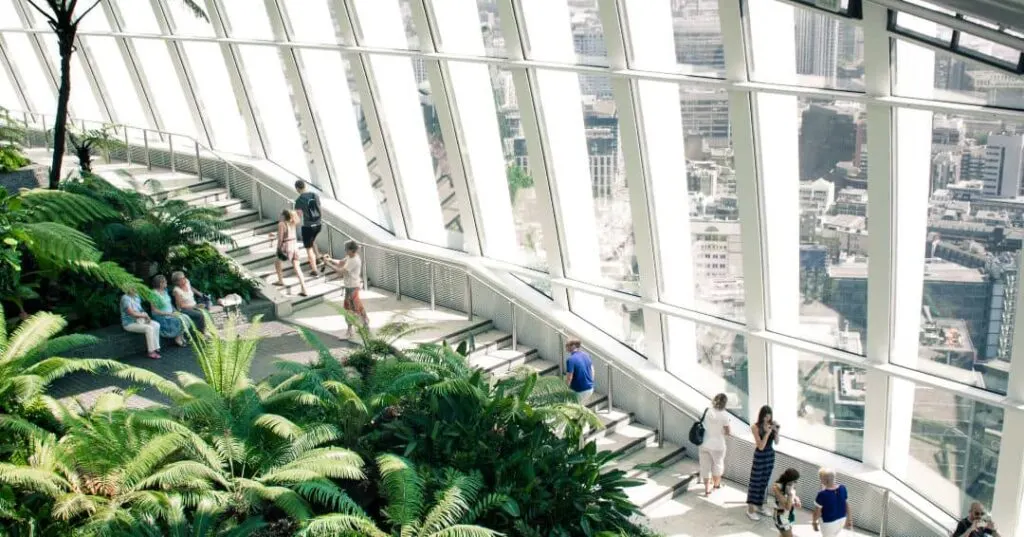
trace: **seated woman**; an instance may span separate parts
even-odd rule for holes
[[[120,308],[122,325],[125,330],[132,333],[140,333],[145,335],[147,347],[148,357],[152,359],[160,359],[160,324],[152,320],[142,307],[141,300],[136,289],[130,289],[120,298]]]
[[[174,287],[172,293],[175,307],[182,313],[188,317],[200,333],[206,332],[206,321],[202,310],[208,310],[212,302],[208,296],[193,288],[184,273],[180,271],[174,271],[171,276],[171,282]]]
[[[162,275],[158,275],[153,278],[152,290],[156,296],[155,301],[151,304],[152,318],[160,324],[160,336],[173,339],[178,346],[185,346],[184,331],[185,326],[180,313],[175,310],[167,288],[167,279]]]

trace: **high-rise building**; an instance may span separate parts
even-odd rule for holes
[[[1019,196],[1024,178],[1024,135],[993,135],[989,136],[985,149],[982,173],[982,179],[984,183],[984,194],[997,197],[1012,198]]]
[[[819,77],[825,85],[834,86],[836,81],[839,47],[839,20],[808,10],[795,10],[796,59],[796,70],[798,74]]]
[[[713,90],[702,91],[692,88],[680,89],[680,102],[684,132],[688,134],[694,134],[702,136],[709,148],[724,148],[730,146],[731,132],[731,125],[729,109],[729,97],[726,92]]]
[[[853,160],[856,152],[857,138],[855,122],[855,109],[829,105],[812,104],[802,114],[800,142],[800,179],[811,180],[825,176],[840,162]]]
[[[709,70],[714,71],[722,71],[725,67],[721,27],[717,2],[706,1],[689,3],[684,9],[675,12],[673,23],[676,55],[678,63],[697,72]]]

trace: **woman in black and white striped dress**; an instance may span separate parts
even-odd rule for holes
[[[748,506],[747,515],[751,520],[760,520],[758,510],[764,508],[766,493],[774,467],[775,459],[774,445],[779,441],[779,424],[773,421],[772,407],[765,405],[759,410],[757,423],[752,425],[751,429],[755,442],[755,448],[752,467],[749,479],[747,502]]]

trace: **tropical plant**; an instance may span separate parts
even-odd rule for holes
[[[472,524],[478,517],[491,510],[499,508],[511,516],[518,516],[518,507],[507,495],[491,494],[481,497],[483,483],[479,475],[467,475],[452,471],[447,471],[443,484],[434,497],[433,505],[427,506],[426,482],[418,473],[414,465],[404,458],[385,453],[376,459],[380,477],[379,489],[388,503],[382,513],[385,524],[391,528],[390,532],[382,531],[363,514],[335,514],[318,517],[309,521],[300,533],[300,537],[351,535],[378,537],[398,536],[407,537],[489,537],[502,535],[496,531]]]
[[[76,49],[76,39],[79,23],[100,4],[101,0],[80,3],[79,0],[27,0],[28,4],[43,16],[56,36],[58,51],[60,58],[60,82],[57,98],[57,107],[53,129],[54,143],[49,185],[50,189],[57,189],[60,183],[63,157],[65,151],[68,108],[71,91],[71,58]],[[179,0],[180,3],[197,17],[208,20],[205,12],[195,0]]]
[[[25,132],[23,124],[12,117],[6,108],[0,107],[0,173],[7,173],[18,169],[26,165],[30,162],[23,152],[20,143],[24,140]]]
[[[114,262],[101,260],[102,253],[89,236],[79,231],[74,227],[116,218],[116,214],[107,206],[88,197],[66,192],[36,189],[24,190],[13,196],[0,189],[0,261],[4,262],[0,269],[0,301],[10,301],[23,311],[24,301],[38,296],[32,284],[25,282],[24,252],[30,253],[40,275],[56,276],[63,271],[70,271],[121,289],[133,286],[141,286],[141,282]]]
[[[534,186],[534,180],[522,167],[512,164],[507,167],[506,172],[509,194],[513,204],[516,202],[518,193],[521,189],[529,188]]]
[[[122,146],[124,144],[113,136],[115,125],[107,124],[98,129],[83,129],[77,132],[70,130],[68,134],[68,138],[79,161],[79,165],[81,173],[92,173],[92,163],[93,151],[100,150],[107,152]]]
[[[188,247],[209,243],[216,244],[231,244],[233,240],[222,231],[230,225],[222,220],[223,210],[210,207],[195,207],[182,200],[156,200],[149,196],[121,189],[93,174],[85,174],[81,180],[64,182],[63,190],[92,198],[107,205],[120,213],[120,217],[90,229],[104,251],[113,258],[127,265],[134,264],[134,272],[144,277],[150,276],[167,263],[171,255],[183,255]],[[192,277],[196,267],[186,267]],[[225,265],[221,264],[211,268],[218,269]],[[204,262],[210,263],[208,254]],[[234,288],[228,292],[239,292]]]
[[[225,296],[232,293],[237,294],[247,301],[252,300],[257,294],[260,285],[256,280],[245,275],[229,258],[218,252],[216,248],[208,244],[189,244],[182,247],[173,249],[171,254],[161,268],[164,273],[170,273],[181,270],[187,273],[193,286],[213,296]]]

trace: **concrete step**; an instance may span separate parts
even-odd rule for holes
[[[485,372],[494,374],[504,371],[510,371],[519,366],[524,364],[535,357],[537,353],[536,349],[528,347],[519,344],[515,350],[509,348],[493,350],[485,354],[478,354],[469,359],[469,362],[473,367],[482,368]]]
[[[293,310],[298,310],[316,305],[335,298],[341,298],[344,294],[344,288],[340,281],[335,282],[331,281],[312,285],[307,285],[308,297],[294,296],[291,302]]]
[[[165,185],[149,185],[153,188],[157,189],[149,194],[155,199],[161,201],[170,198],[177,198],[188,195],[198,195],[204,192],[221,188],[220,181],[212,180],[204,180],[178,186],[170,186],[160,189]]]
[[[624,471],[630,477],[645,478],[661,471],[675,462],[684,458],[687,453],[687,448],[667,441],[660,447],[655,444],[636,451],[624,457],[615,459],[606,465],[606,469],[616,469]]]
[[[261,267],[269,264],[273,269],[273,262],[276,258],[276,242],[272,242],[264,243],[262,247],[252,248],[250,252],[239,256],[233,256],[236,262],[242,266],[249,268]]]
[[[248,205],[244,200],[236,198],[224,198],[226,199],[212,200],[207,200],[203,202],[190,202],[191,205],[222,209],[226,212],[238,211],[244,208]]]
[[[559,368],[558,364],[539,358],[539,355],[534,354],[532,359],[528,360],[525,364],[506,370],[500,370],[491,374],[495,379],[499,379],[511,376],[521,371],[534,372],[541,376],[550,375],[555,376],[559,375]]]
[[[269,220],[263,220],[238,224],[225,230],[226,234],[238,240],[239,238],[261,236],[266,237],[270,234],[276,232],[277,222]]]
[[[272,257],[264,262],[246,267],[252,276],[258,279],[262,279],[269,283],[276,281],[276,276],[275,263],[276,257]],[[292,263],[286,263],[283,267],[282,273],[285,278],[296,277]],[[307,281],[311,279],[308,263],[302,262],[300,268],[307,279]],[[325,278],[332,279],[337,273],[329,270],[322,272],[320,278]]]
[[[655,431],[636,424],[628,424],[616,428],[616,430],[591,440],[596,444],[598,451],[610,451],[619,456],[625,456],[637,450],[642,449],[655,442]]]
[[[498,330],[489,330],[478,334],[473,334],[472,345],[468,358],[488,353],[488,352],[506,347],[511,344],[512,339],[511,334]],[[449,344],[456,347],[470,338],[467,335],[458,341],[449,341]]]
[[[267,234],[259,234],[257,235],[243,235],[238,237],[234,237],[235,241],[234,245],[224,245],[218,248],[224,254],[233,257],[241,257],[263,248],[274,245],[275,239]]]
[[[272,286],[281,293],[287,296],[298,296],[301,289],[298,279],[294,274],[294,271],[290,271],[291,276],[287,275],[283,278],[284,287],[273,285],[277,281],[276,274],[264,277],[263,279],[267,284]],[[308,291],[310,291],[317,286],[327,283],[331,283],[341,285],[341,278],[333,273],[315,278],[305,275],[305,283]]]
[[[257,210],[253,209],[240,209],[242,210],[230,211],[222,215],[222,220],[229,223],[233,227],[255,222],[259,220],[259,214]]]
[[[231,199],[232,197],[226,188],[222,187],[218,184],[217,186],[210,188],[197,191],[190,189],[185,189],[180,193],[172,195],[173,198],[190,203],[198,203],[200,204],[212,201]]]
[[[685,491],[695,479],[698,470],[696,462],[691,459],[683,459],[673,463],[662,470],[650,476],[641,478],[645,482],[641,486],[624,489],[626,494],[632,502],[642,509],[651,508],[663,501],[671,499]]]

